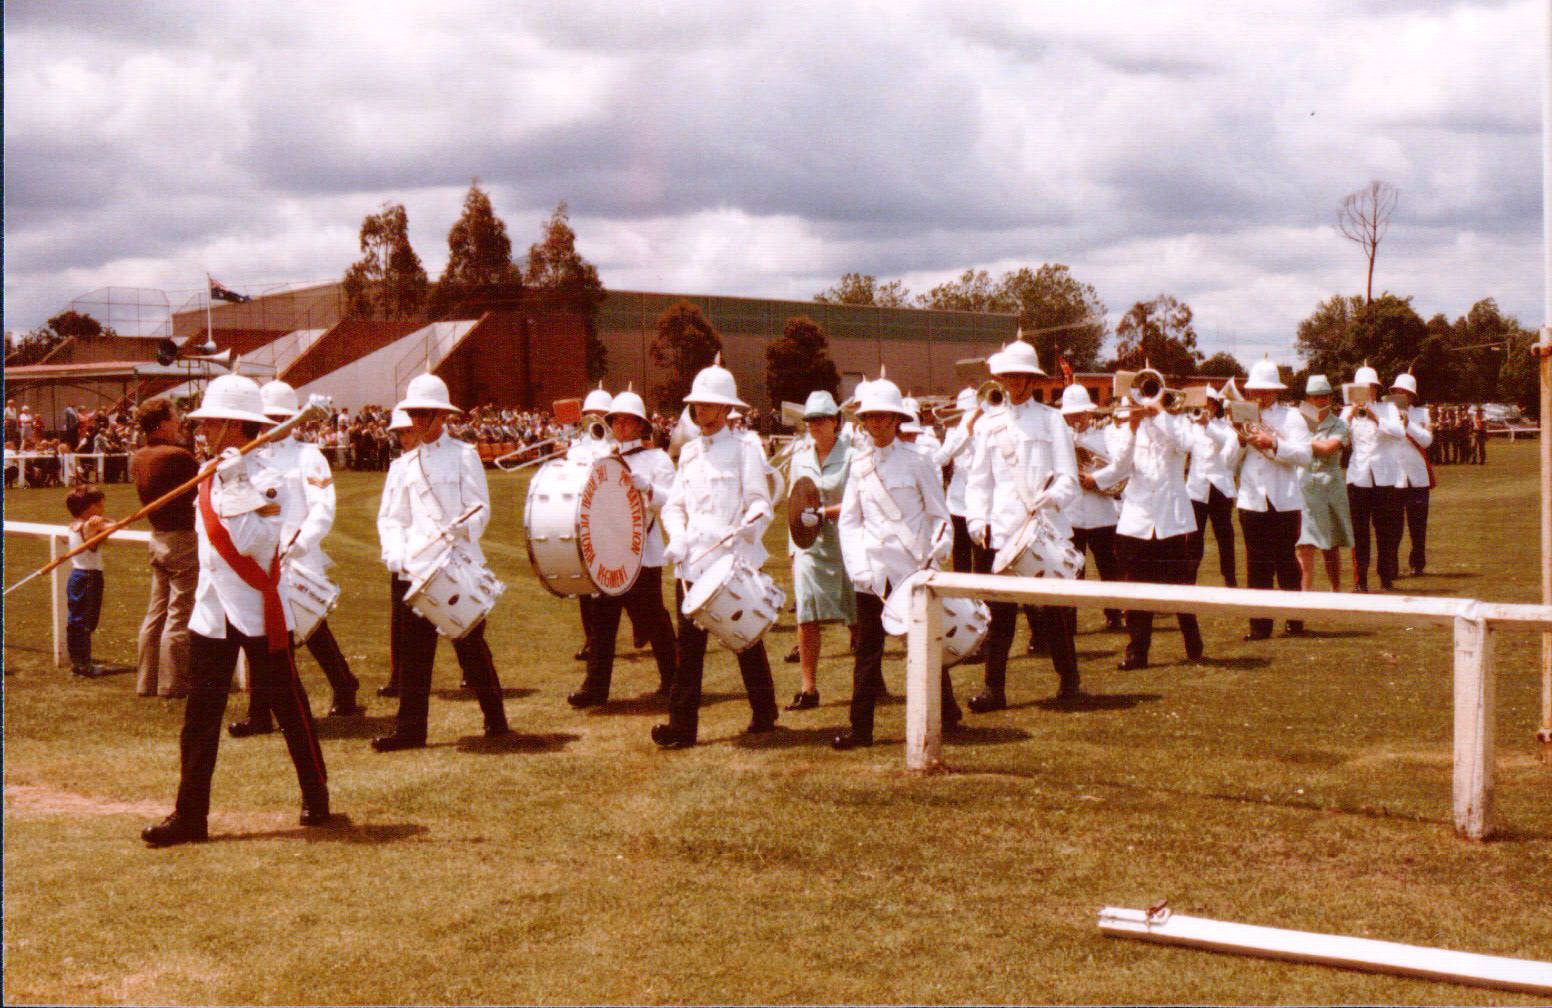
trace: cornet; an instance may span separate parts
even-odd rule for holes
[[[1000,409],[1006,404],[1008,396],[1006,388],[995,379],[988,379],[977,388],[977,401],[981,408],[986,411]]]

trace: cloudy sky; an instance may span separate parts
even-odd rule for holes
[[[743,3],[586,0],[290,3],[12,1],[5,4],[4,327],[29,329],[83,293],[109,285],[164,289],[175,308],[197,297],[205,270],[239,291],[337,278],[355,255],[359,221],[388,199],[407,205],[415,245],[434,277],[446,260],[445,238],[471,177],[482,179],[521,250],[557,201],[569,201],[581,248],[612,288],[808,298],[849,270],[902,279],[916,292],[966,269],[1062,262],[1097,288],[1115,320],[1131,303],[1166,290],[1192,305],[1204,349],[1290,360],[1294,326],[1331,292],[1362,292],[1363,258],[1334,228],[1339,199],[1377,177],[1398,186],[1401,202],[1380,253],[1375,287],[1412,295],[1420,313],[1458,315],[1486,295],[1533,327],[1541,316],[1540,90],[1544,3],[1359,0],[1212,4],[1196,2]]]

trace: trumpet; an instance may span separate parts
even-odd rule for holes
[[[1185,403],[1185,394],[1180,390],[1167,387],[1163,375],[1150,367],[1146,367],[1133,377],[1128,390],[1128,394],[1132,401],[1140,405],[1159,404],[1165,412],[1173,414],[1181,411]]]

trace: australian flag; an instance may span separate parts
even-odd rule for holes
[[[219,300],[234,303],[246,303],[252,300],[250,296],[237,293],[226,288],[218,281],[207,274],[207,278],[209,282],[209,297],[213,300]]]

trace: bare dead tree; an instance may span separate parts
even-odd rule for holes
[[[1388,182],[1373,180],[1367,186],[1344,197],[1339,208],[1338,221],[1342,234],[1363,249],[1367,262],[1365,305],[1372,303],[1372,283],[1377,250],[1386,232],[1399,195],[1397,188]]]

